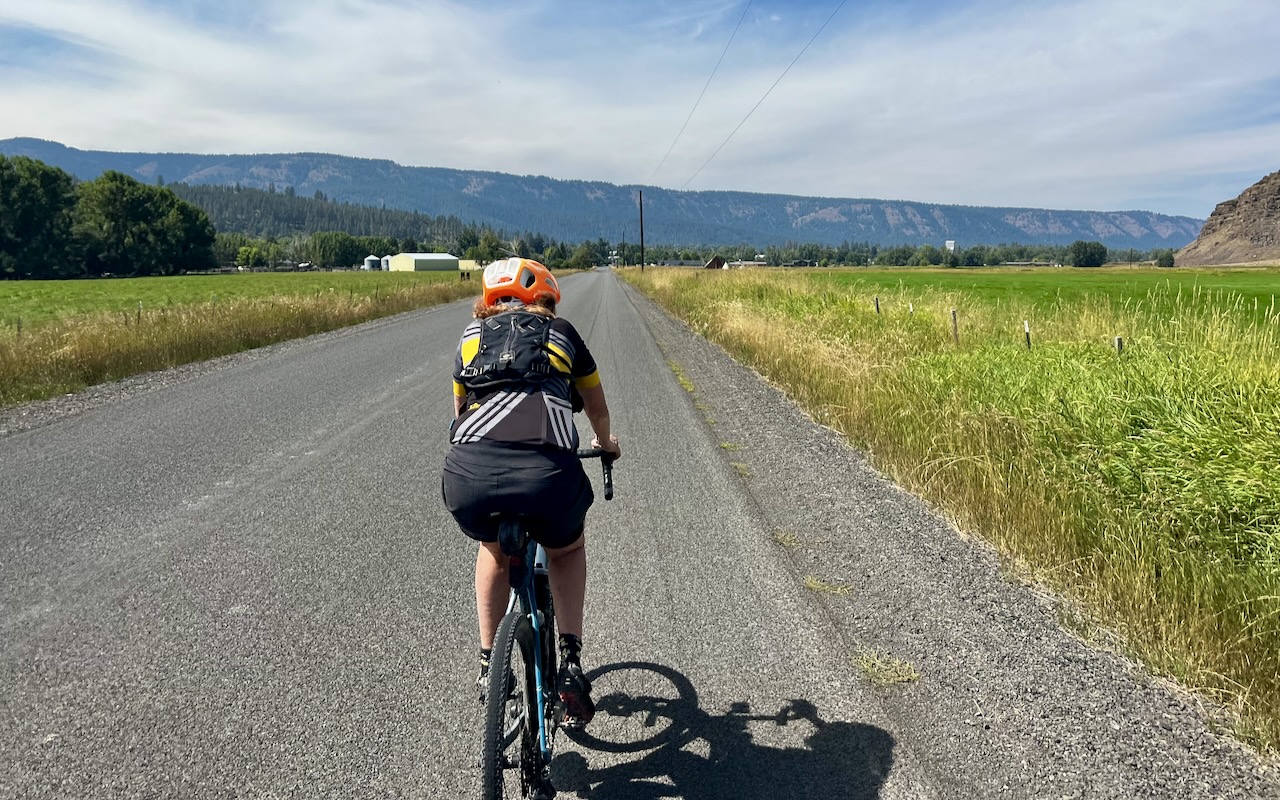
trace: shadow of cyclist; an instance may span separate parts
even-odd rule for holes
[[[824,721],[811,701],[800,699],[788,700],[778,711],[765,715],[752,714],[747,702],[737,702],[722,716],[701,710],[693,686],[682,674],[662,665],[634,662],[601,667],[589,675],[598,688],[610,687],[611,676],[650,673],[650,679],[635,692],[636,681],[617,681],[598,698],[596,719],[586,731],[570,734],[583,750],[602,752],[598,761],[612,761],[607,753],[630,754],[631,760],[593,768],[582,753],[562,751],[553,764],[553,780],[560,792],[598,800],[647,800],[659,798],[737,799],[800,797],[849,798],[856,800],[876,799],[892,764],[893,739],[887,731],[867,724]],[[751,725],[807,725],[802,746],[778,747],[755,742]],[[670,684],[654,692],[655,676]]]

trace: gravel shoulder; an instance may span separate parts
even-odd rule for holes
[[[883,477],[837,433],[814,422],[782,392],[665,313],[628,285],[626,289],[664,354],[694,386],[689,400],[701,411],[774,536],[778,555],[799,585],[814,577],[839,592],[815,592],[831,635],[851,657],[862,651],[905,661],[919,672],[918,680],[876,688],[899,749],[908,750],[939,797],[1280,798],[1280,769],[1220,730],[1213,709],[1119,655],[1070,633],[1061,625],[1062,604],[1050,594],[1007,574],[992,549],[960,532],[938,512]]]

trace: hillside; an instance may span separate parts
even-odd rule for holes
[[[958,206],[872,199],[828,198],[721,191],[680,192],[659,188],[427,167],[404,167],[393,162],[315,153],[236,155],[124,153],[79,150],[43,140],[20,138],[0,141],[0,154],[29,156],[89,180],[106,170],[117,170],[142,180],[278,188],[309,197],[318,191],[334,201],[415,211],[513,231],[530,230],[568,241],[600,238],[638,240],[637,191],[644,191],[645,241],[656,244],[782,244],[792,241],[837,245],[844,241],[884,244],[936,244],[955,239],[961,247],[982,243],[1067,244],[1080,239],[1101,241],[1110,248],[1178,248],[1192,241],[1201,228],[1201,220],[1139,211],[1106,212]]]
[[[1196,240],[1176,254],[1175,263],[1180,266],[1239,264],[1258,262],[1280,263],[1280,170],[1267,176],[1248,188],[1237,198],[1219,203],[1210,216]]]

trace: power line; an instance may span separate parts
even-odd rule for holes
[[[751,5],[751,1],[749,0],[724,49],[694,105],[668,150],[648,180],[652,181],[662,167],[686,128],[724,58],[735,36]]]
[[[842,0],[837,7],[801,50],[779,77],[770,87],[761,98],[729,135],[711,155],[685,183],[681,186],[681,190],[685,189],[716,156],[776,87],[813,42],[845,4],[848,0]]]

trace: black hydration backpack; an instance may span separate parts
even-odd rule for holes
[[[482,320],[478,351],[470,363],[462,369],[457,379],[470,391],[477,392],[513,384],[540,384],[553,374],[547,346],[552,321],[550,317],[523,311],[502,313]]]

